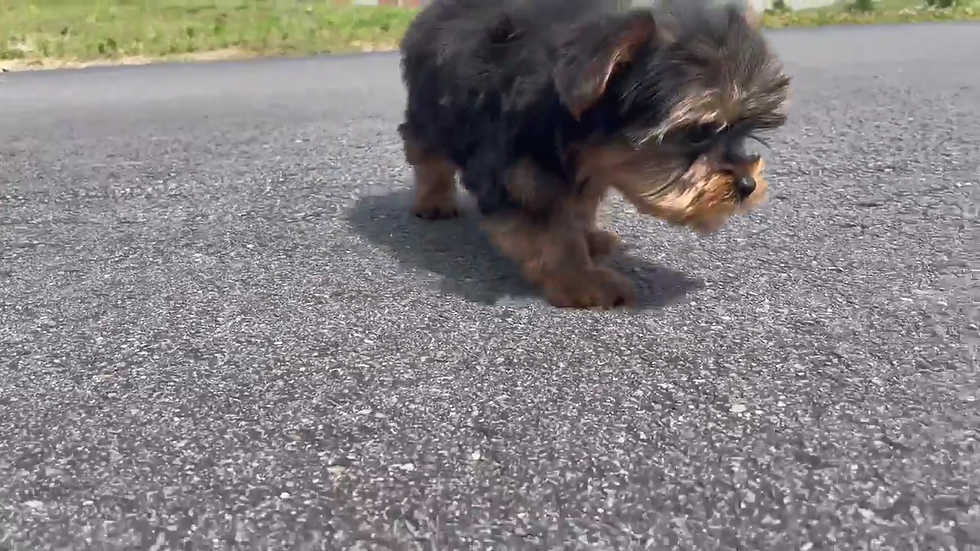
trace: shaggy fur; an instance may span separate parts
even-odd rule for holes
[[[714,7],[703,1],[690,0],[623,12],[606,9],[600,0],[435,0],[415,20],[402,42],[402,70],[408,94],[405,122],[398,127],[416,177],[416,215],[433,220],[457,215],[454,178],[459,172],[463,187],[475,196],[491,239],[556,306],[609,307],[632,302],[633,288],[624,277],[596,264],[595,259],[614,250],[617,237],[595,227],[595,211],[609,188],[617,191],[644,213],[702,232],[716,231],[730,216],[748,211],[766,200],[761,158],[745,154],[744,141],[758,132],[782,126],[789,80],[753,23],[734,7]]]

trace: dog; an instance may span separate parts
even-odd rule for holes
[[[764,203],[768,193],[761,156],[747,153],[746,141],[783,125],[790,80],[759,31],[757,20],[735,5],[717,6],[706,1],[688,0],[646,8],[615,10],[596,0],[435,0],[417,15],[401,42],[401,73],[408,94],[404,121],[397,128],[414,175],[414,214],[428,220],[457,217],[456,174],[463,188],[474,195],[484,229],[495,249],[519,265],[522,275],[556,307],[607,309],[632,305],[637,295],[632,281],[599,262],[619,247],[619,236],[596,226],[596,210],[611,189],[620,194],[640,212],[706,235],[718,230],[734,215],[746,213]]]

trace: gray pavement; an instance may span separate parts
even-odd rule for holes
[[[769,163],[775,196],[769,207],[706,240],[641,217],[614,200],[604,217],[632,248],[614,262],[641,283],[641,309],[608,313],[556,311],[530,292],[476,231],[472,210],[458,222],[423,223],[406,212],[409,178],[395,130],[404,100],[394,55],[0,74],[0,549],[542,549],[979,549],[980,545],[980,379],[978,372],[980,141],[980,26],[952,24],[772,32],[795,80],[791,120],[773,139]]]

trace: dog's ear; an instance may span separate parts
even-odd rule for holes
[[[649,11],[638,10],[574,27],[560,47],[559,58],[552,74],[560,100],[577,120],[602,97],[616,71],[631,62],[639,50],[653,39],[657,32],[657,24]]]

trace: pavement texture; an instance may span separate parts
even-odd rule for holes
[[[605,222],[631,246],[613,262],[640,283],[641,307],[631,312],[558,311],[539,299],[488,246],[470,209],[461,220],[433,223],[416,220],[407,210],[410,177],[396,133],[404,98],[394,54],[0,75],[0,550],[85,549],[980,549],[980,273],[978,213],[980,194],[980,26],[950,24],[773,32],[770,36],[795,79],[790,124],[770,139],[769,167],[775,196],[767,208],[706,239],[639,216],[615,199],[604,210]]]

